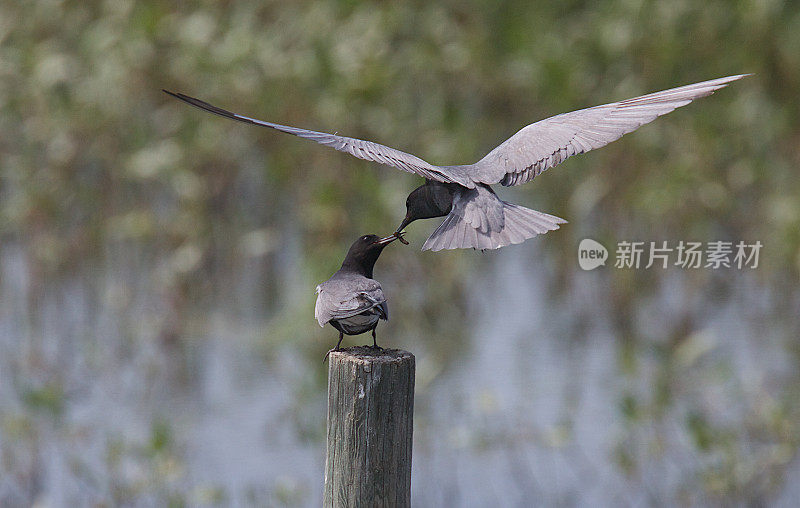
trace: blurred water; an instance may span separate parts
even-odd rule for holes
[[[644,298],[632,319],[645,342],[634,347],[635,366],[630,367],[620,337],[614,332],[611,279],[603,271],[577,272],[556,292],[552,259],[542,256],[536,241],[487,255],[485,266],[468,280],[470,338],[441,366],[418,352],[413,491],[416,506],[528,506],[534,504],[600,506],[713,503],[713,472],[728,467],[729,458],[714,448],[698,450],[698,433],[742,431],[730,438],[735,472],[752,490],[740,498],[791,506],[798,497],[800,470],[794,446],[767,433],[755,414],[798,392],[798,372],[788,353],[794,317],[775,320],[770,311],[771,293],[748,274],[737,274],[724,304],[709,305],[691,296],[690,281],[679,271],[666,273],[655,296]],[[237,266],[223,276],[240,282],[227,300],[190,304],[185,314],[202,325],[188,328],[179,344],[165,334],[174,308],[151,275],[157,272],[139,252],[114,248],[106,266],[85,268],[58,280],[37,280],[20,246],[6,244],[1,252],[0,357],[0,505],[13,506],[161,505],[178,501],[190,504],[318,506],[321,498],[324,460],[325,393],[318,358],[308,358],[289,342],[264,348],[263,339],[273,322],[262,317],[281,310],[257,297],[257,281],[267,277],[254,265]],[[659,355],[672,318],[687,310],[697,316],[695,330],[666,362]],[[672,401],[661,405],[654,402],[662,378],[667,375]],[[289,270],[287,277],[302,296],[302,276]],[[697,414],[710,418],[707,431],[692,423]],[[386,337],[385,343],[404,347],[403,337]]]

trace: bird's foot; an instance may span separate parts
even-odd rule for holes
[[[328,359],[329,356],[331,352],[337,351],[341,351],[339,347],[336,347],[329,350],[328,350],[323,359],[323,363],[325,363]]]

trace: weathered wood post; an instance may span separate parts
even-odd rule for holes
[[[400,350],[377,350],[367,347],[354,347],[331,353],[329,357],[327,443],[324,500],[324,507],[410,507],[413,408],[415,371],[415,358],[411,353]]]

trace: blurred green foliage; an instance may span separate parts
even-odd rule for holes
[[[768,269],[798,271],[797,144],[800,16],[791,3],[773,2],[555,2],[381,3],[359,2],[186,2],[179,5],[113,0],[88,2],[48,1],[3,4],[2,45],[2,233],[24,235],[37,259],[51,270],[98,253],[107,241],[150,242],[174,251],[169,271],[178,277],[201,267],[207,256],[219,254],[218,243],[241,242],[257,253],[268,252],[281,237],[269,234],[275,214],[292,214],[305,241],[316,277],[327,275],[350,237],[363,230],[388,231],[402,212],[403,192],[418,184],[413,178],[287,137],[205,116],[168,99],[159,88],[178,89],[254,116],[383,141],[441,163],[471,163],[523,125],[552,114],[682,84],[739,72],[753,72],[757,75],[598,152],[572,160],[520,191],[542,208],[557,211],[577,224],[591,216],[605,234],[657,228],[666,236],[709,233],[767,240]],[[239,194],[246,193],[256,172],[265,203],[257,210],[243,210]],[[235,238],[228,228],[215,233],[212,221],[235,222],[230,229],[259,235]],[[572,247],[569,233],[548,242]]]
[[[0,3],[0,245],[22,245],[34,281],[28,303],[33,307],[56,277],[77,273],[95,274],[118,267],[117,257],[129,258],[166,304],[154,325],[165,343],[184,347],[203,322],[203,308],[235,297],[226,276],[235,267],[255,265],[273,282],[261,290],[274,315],[263,349],[268,357],[284,343],[293,343],[315,359],[326,349],[311,317],[313,285],[335,271],[352,238],[366,232],[387,233],[403,217],[405,196],[420,180],[297,139],[212,117],[170,99],[160,89],[181,91],[249,116],[382,142],[438,163],[471,163],[525,124],[554,114],[703,80],[747,71],[755,75],[675,113],[599,151],[573,158],[522,188],[503,192],[516,202],[569,219],[568,227],[535,240],[554,263],[554,293],[566,292],[575,276],[574,247],[587,234],[607,244],[630,239],[758,239],[765,245],[756,278],[769,289],[772,306],[763,323],[783,316],[788,335],[798,331],[794,306],[800,262],[800,11],[796,3],[773,0],[649,1],[364,2],[358,1],[163,2],[44,0]],[[412,248],[387,250],[377,271],[406,299],[392,301],[394,316],[416,316],[415,320],[394,320],[388,329],[419,344],[442,363],[462,341],[465,307],[463,274],[486,265],[486,259],[466,252],[412,253],[434,226],[427,222],[411,228]],[[642,339],[632,317],[642,298],[657,293],[663,273],[616,270],[608,274],[608,292],[622,375],[633,376],[657,358],[650,395],[625,394],[619,410],[631,427],[644,420],[657,423],[665,407],[691,390],[680,382],[688,369],[684,356],[702,309],[683,307],[657,347]],[[698,409],[684,421],[699,451],[721,454],[704,477],[708,494],[724,501],[761,482],[756,470],[785,464],[798,443],[798,402],[788,397],[766,413],[754,410],[753,425],[777,441],[774,456],[753,458],[752,470],[736,470],[742,452],[726,428]],[[716,290],[721,302],[740,273],[700,271],[691,274],[689,303]],[[146,458],[173,472],[170,427],[155,425]],[[25,404],[59,414],[64,393],[55,384],[30,391]],[[123,289],[103,296],[110,305],[128,306],[133,298]],[[632,472],[644,460],[620,449],[620,468]],[[300,395],[315,391],[324,372],[297,391]],[[286,505],[298,494],[288,487],[278,495]],[[421,340],[434,329],[438,341]]]
[[[651,231],[653,237],[762,239],[766,246],[759,274],[779,281],[796,280],[800,261],[798,181],[798,81],[800,77],[800,16],[791,3],[773,2],[525,2],[414,3],[328,2],[191,2],[178,4],[110,0],[87,2],[49,1],[3,4],[0,40],[2,186],[0,190],[0,235],[23,240],[42,276],[107,257],[109,243],[147,245],[159,261],[153,277],[177,306],[215,290],[207,269],[276,255],[288,232],[275,229],[279,216],[288,215],[301,239],[308,281],[321,281],[335,269],[351,237],[367,231],[386,232],[402,217],[404,193],[419,183],[414,178],[282,135],[220,121],[170,100],[159,88],[182,90],[247,115],[385,142],[438,163],[473,162],[524,124],[556,113],[732,73],[753,72],[755,76],[597,152],[571,160],[518,191],[520,201],[567,218],[572,226],[540,243],[566,257],[586,231],[605,241]],[[437,276],[438,300],[459,302],[458,275],[468,261],[456,253],[400,260],[395,250],[385,260],[421,277]],[[621,300],[629,299],[649,277],[620,281]],[[411,234],[418,244],[431,228],[419,224]],[[565,278],[573,263],[556,267]]]

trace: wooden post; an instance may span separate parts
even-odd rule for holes
[[[415,359],[411,353],[400,350],[377,350],[367,347],[354,347],[331,353],[329,357],[327,441],[325,476],[324,507],[410,507],[411,485],[411,468]]]

